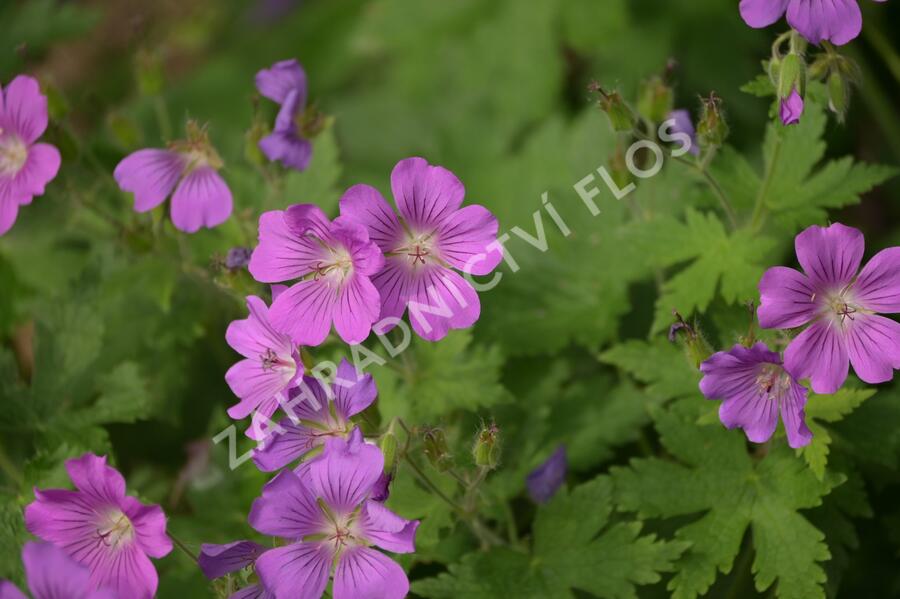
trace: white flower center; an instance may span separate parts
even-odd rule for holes
[[[119,509],[113,509],[102,516],[97,526],[97,534],[101,542],[107,547],[117,550],[130,544],[133,540],[135,536],[135,531],[132,523],[128,517]]]
[[[429,262],[437,262],[437,257],[434,250],[436,241],[434,233],[424,233],[416,234],[408,233],[405,245],[390,252],[390,254],[407,258],[408,266],[424,266]]]
[[[28,150],[27,146],[21,138],[13,134],[5,134],[0,129],[0,175],[5,176],[13,176],[22,170],[27,160],[28,154]]]
[[[768,400],[776,400],[786,391],[790,388],[791,382],[790,377],[779,364],[766,364],[761,368],[760,372],[757,376],[756,383],[761,393],[765,395]]]
[[[352,274],[353,267],[353,262],[352,257],[345,247],[328,247],[330,254],[328,258],[315,264],[315,269],[314,280],[324,279],[323,278],[334,284],[339,284]]]

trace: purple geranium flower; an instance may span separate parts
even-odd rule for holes
[[[804,101],[802,97],[795,87],[789,96],[780,100],[780,119],[784,125],[793,125],[799,123],[804,110]]]
[[[212,228],[226,221],[232,213],[233,203],[231,191],[218,173],[223,164],[215,149],[211,145],[206,131],[193,123],[188,123],[188,140],[171,143],[169,149],[143,149],[130,154],[117,165],[113,175],[122,191],[134,193],[134,209],[139,212],[146,212],[161,204],[171,193],[172,197],[170,211],[172,222],[177,229],[187,233],[194,233],[202,227]]]
[[[804,406],[807,400],[807,390],[797,382],[784,368],[778,353],[770,351],[764,343],[757,343],[750,348],[737,344],[729,351],[716,353],[701,364],[700,369],[704,376],[700,383],[700,389],[707,398],[724,400],[719,409],[720,420],[729,429],[742,428],[750,442],[761,443],[767,441],[776,429],[779,411],[785,427],[789,445],[793,448],[801,447],[810,443],[812,434],[805,424]]]
[[[566,449],[562,444],[547,460],[532,471],[525,479],[529,494],[536,503],[545,503],[549,501],[565,481],[568,467]]]
[[[6,233],[16,221],[19,206],[30,204],[34,196],[43,195],[46,186],[57,174],[61,161],[59,151],[52,145],[36,142],[47,128],[48,120],[47,98],[41,93],[37,81],[32,77],[20,75],[14,78],[5,89],[0,88],[0,235]]]
[[[843,45],[857,37],[862,29],[862,14],[857,0],[740,0],[740,14],[748,25],[754,28],[766,27],[776,22],[786,13],[788,24],[810,42],[817,45],[825,39],[836,45]],[[887,0],[874,0],[881,3]]]
[[[221,545],[209,544],[203,544],[198,559],[198,564],[204,574],[210,581],[252,565],[266,551],[266,547],[251,541],[243,540]],[[268,592],[260,584],[251,584],[231,595],[229,599],[275,599],[274,595]]]
[[[669,113],[666,119],[674,121],[671,127],[672,133],[682,133],[686,135],[690,138],[691,142],[688,152],[697,157],[700,153],[700,148],[697,141],[695,128],[688,110],[678,109]]]
[[[377,245],[371,241],[365,227],[340,217],[332,223],[316,205],[305,204],[290,206],[287,211],[272,211],[262,214],[259,223],[259,244],[254,251],[248,268],[257,281],[272,283],[301,279],[274,299],[269,315],[275,328],[290,335],[296,344],[316,346],[325,340],[333,323],[340,337],[349,344],[359,344],[368,336],[380,310],[379,293],[369,278],[381,269],[384,259]]]
[[[90,589],[106,588],[112,590],[122,599],[149,599],[155,594],[158,582],[157,573],[149,557],[160,558],[171,552],[172,542],[166,534],[166,517],[158,505],[145,505],[126,494],[126,482],[120,473],[106,464],[106,458],[89,453],[79,458],[66,461],[66,468],[77,490],[50,489],[44,490],[35,489],[36,500],[27,506],[25,512],[26,527],[32,534],[59,547],[90,572]]]
[[[399,599],[408,594],[409,582],[403,569],[388,557],[374,549],[372,545],[397,553],[414,552],[414,539],[419,522],[405,520],[370,498],[370,494],[383,469],[385,459],[378,448],[365,442],[357,428],[347,440],[335,437],[326,441],[324,453],[300,473],[286,469],[264,488],[262,496],[254,502],[249,518],[251,525],[261,533],[291,539],[289,544],[269,550],[256,561],[256,568],[263,585],[279,599],[313,599],[321,596],[333,571],[333,599],[353,599],[364,597]]]
[[[859,230],[837,223],[825,228],[812,225],[795,238],[796,255],[805,273],[784,267],[772,267],[763,276],[759,284],[761,302],[758,312],[759,324],[765,328],[792,328],[812,324],[793,340],[785,351],[785,367],[797,379],[810,378],[815,393],[830,394],[838,390],[845,381],[851,362],[858,377],[868,383],[880,383],[893,379],[893,370],[900,367],[900,324],[876,313],[900,313],[900,247],[885,249],[877,254],[859,271],[864,251],[864,238]]]
[[[245,358],[232,366],[225,375],[226,380],[233,392],[242,400],[227,411],[233,419],[245,418],[256,410],[268,419],[276,411],[280,400],[284,400],[286,391],[302,376],[303,366],[298,352],[290,337],[275,330],[270,322],[270,310],[261,299],[255,296],[247,296],[248,319],[233,321],[226,331],[226,342]]]
[[[377,190],[367,185],[354,185],[340,198],[341,214],[363,224],[386,256],[384,268],[372,279],[381,294],[381,319],[389,318],[381,332],[393,327],[409,306],[412,328],[422,337],[431,341],[442,339],[450,329],[468,328],[480,316],[480,302],[474,287],[455,271],[484,276],[493,271],[502,259],[502,248],[497,241],[498,221],[484,206],[471,205],[461,209],[465,188],[453,173],[442,167],[429,165],[423,158],[409,158],[398,162],[391,175],[392,190],[401,218],[397,216]]]
[[[298,118],[305,107],[307,98],[307,85],[306,74],[296,59],[291,59],[275,63],[271,68],[258,71],[255,80],[257,89],[262,95],[280,105],[273,132],[259,141],[259,149],[271,160],[280,162],[286,167],[302,171],[306,169],[311,159],[312,149],[310,141],[302,137],[298,122]]]
[[[314,377],[304,376],[300,385],[290,390],[290,400],[304,395],[301,401],[290,401],[298,405],[291,407],[292,415],[279,423],[280,432],[269,437],[263,447],[255,451],[253,460],[261,470],[271,472],[279,469],[300,458],[332,437],[348,437],[353,427],[350,419],[370,406],[377,398],[377,390],[371,374],[360,376],[354,366],[346,360],[342,360],[337,370],[337,378],[333,384],[324,384]]]
[[[61,549],[49,543],[37,542],[25,543],[22,553],[28,587],[33,599],[116,599],[116,595],[110,591],[103,589],[98,590],[91,584],[89,570],[76,562]],[[28,599],[25,595],[10,581],[0,581],[0,599]]]

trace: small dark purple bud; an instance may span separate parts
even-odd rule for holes
[[[676,341],[677,337],[679,331],[686,329],[690,329],[689,325],[683,321],[677,321],[671,325],[668,334],[668,340],[673,343]]]
[[[529,474],[526,479],[526,483],[529,494],[536,503],[545,503],[549,501],[565,481],[568,466],[565,446],[561,445],[548,459]]]
[[[226,256],[226,267],[231,270],[234,270],[246,268],[249,263],[252,254],[252,250],[250,248],[236,247],[229,250]]]
[[[373,501],[382,502],[382,503],[388,499],[390,494],[390,484],[392,481],[393,475],[388,473],[382,473],[378,480],[374,484],[370,493],[370,497]]]

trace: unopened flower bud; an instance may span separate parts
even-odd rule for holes
[[[430,429],[425,431],[423,435],[424,447],[424,453],[431,464],[439,471],[443,472],[449,469],[452,465],[452,457],[449,451],[443,431],[439,429]]]
[[[690,362],[696,369],[712,354],[712,350],[708,343],[696,327],[686,322],[678,312],[673,312],[676,320],[670,328],[669,333],[669,341],[674,342],[681,341]]]
[[[620,189],[624,189],[629,184],[633,182],[633,176],[627,165],[626,158],[626,151],[623,147],[623,143],[619,143],[615,151],[608,160],[608,170],[613,180]]]
[[[161,55],[157,52],[144,49],[138,52],[136,56],[136,77],[139,91],[142,96],[153,96],[158,95],[163,91],[164,81],[162,62]]]
[[[616,131],[632,131],[636,122],[636,118],[630,107],[626,103],[617,91],[613,91],[609,93],[605,92],[597,83],[593,83],[589,86],[589,90],[598,93],[598,105],[607,115],[610,121],[612,128]]]
[[[674,105],[674,97],[672,89],[664,83],[661,77],[656,76],[642,83],[639,92],[637,108],[639,113],[645,118],[653,123],[660,123],[664,121],[672,110]]]
[[[492,423],[490,425],[484,426],[479,433],[473,448],[472,452],[475,464],[480,467],[492,469],[496,468],[499,464],[501,451],[500,442],[500,432],[496,424]]]
[[[717,147],[723,144],[729,133],[729,128],[725,120],[721,104],[721,100],[713,91],[708,98],[702,99],[702,106],[701,117],[698,123],[697,130],[697,137],[702,147]]]
[[[397,439],[392,427],[391,427],[384,433],[379,441],[379,446],[384,457],[384,475],[392,476],[397,464],[398,452],[397,453],[398,445]]]
[[[225,266],[230,270],[236,270],[246,268],[248,265],[253,252],[250,248],[242,247],[233,247],[227,252],[225,260]]]

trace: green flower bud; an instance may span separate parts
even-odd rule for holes
[[[496,468],[499,463],[501,453],[500,440],[500,432],[496,424],[492,423],[482,428],[477,437],[472,452],[475,464],[480,467],[492,469]]]
[[[713,92],[709,97],[702,100],[702,106],[701,117],[698,123],[697,132],[698,141],[702,147],[717,147],[723,144],[729,133],[729,128],[725,120],[721,105],[721,99]]]
[[[607,115],[614,130],[620,132],[633,130],[636,122],[636,117],[629,106],[625,103],[620,94],[616,91],[607,94],[595,81],[589,86],[589,90],[595,92],[599,95],[598,101],[598,105]]]
[[[639,114],[651,122],[656,123],[663,122],[674,108],[674,95],[672,89],[663,82],[662,78],[657,76],[643,82],[640,87],[637,106]]]
[[[449,469],[453,464],[451,455],[449,451],[443,431],[439,429],[428,429],[423,433],[424,449],[424,453],[431,464],[439,471],[443,472]]]
[[[388,430],[381,438],[379,442],[379,446],[384,457],[384,473],[389,475],[393,473],[395,469],[398,456],[398,444],[396,436],[393,431],[393,425]]]
[[[158,95],[163,91],[164,81],[162,59],[158,52],[141,49],[136,56],[136,76],[139,92],[143,96],[153,96]]]
[[[267,160],[259,148],[259,141],[269,133],[269,129],[263,122],[256,120],[246,132],[244,138],[244,158],[253,165],[262,166],[266,164]]]
[[[850,93],[849,86],[847,82],[839,72],[835,71],[828,76],[827,85],[829,97],[829,109],[836,114],[838,121],[843,123],[847,111],[849,107]]]
[[[806,84],[806,65],[802,58],[798,54],[790,53],[782,59],[777,89],[779,98],[788,98],[795,89],[802,95],[804,95]]]

